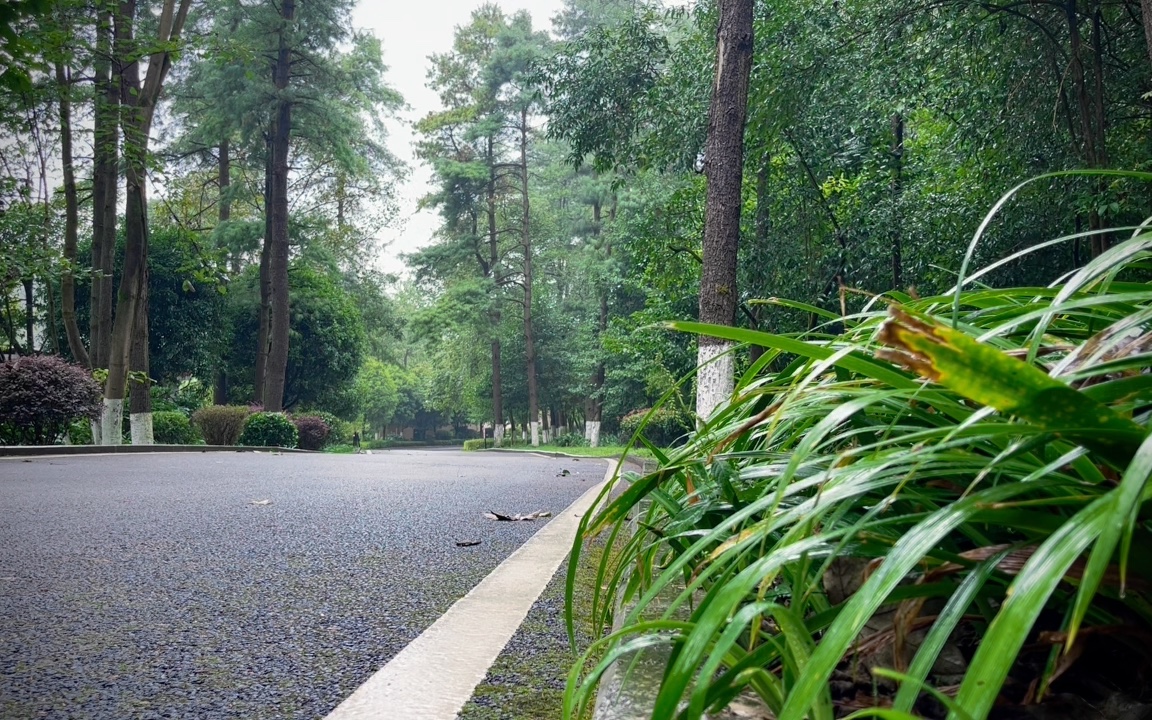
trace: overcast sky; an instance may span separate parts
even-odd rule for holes
[[[379,262],[381,269],[397,273],[405,269],[399,254],[412,251],[428,243],[439,223],[434,211],[416,212],[417,201],[429,191],[430,171],[415,159],[411,126],[413,121],[440,107],[435,93],[425,87],[429,55],[450,50],[455,27],[469,23],[471,12],[484,0],[360,0],[354,14],[355,27],[372,30],[383,42],[385,62],[389,68],[385,81],[401,93],[410,107],[398,121],[389,124],[389,144],[393,152],[411,166],[410,178],[399,191],[400,215],[395,227],[383,229],[381,239],[388,243]],[[498,4],[509,14],[521,9],[531,11],[535,27],[549,30],[551,18],[561,7],[563,0],[500,0]]]

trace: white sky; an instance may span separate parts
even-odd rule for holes
[[[372,31],[382,40],[385,62],[389,69],[385,77],[386,83],[401,93],[410,107],[399,119],[388,124],[390,149],[412,169],[408,180],[399,190],[400,216],[394,227],[386,228],[379,234],[386,245],[377,265],[387,272],[401,273],[405,267],[398,255],[414,251],[431,240],[439,222],[435,211],[416,211],[418,199],[429,192],[431,177],[429,169],[417,161],[414,152],[412,122],[439,108],[439,98],[425,86],[429,55],[450,51],[455,27],[469,23],[472,10],[481,5],[484,0],[360,0],[354,12],[354,26]],[[524,8],[531,12],[535,29],[550,29],[551,18],[562,7],[562,0],[500,0],[496,3],[508,14]]]

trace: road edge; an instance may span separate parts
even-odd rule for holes
[[[604,479],[559,513],[431,625],[327,715],[324,720],[363,720],[367,718],[404,718],[408,720],[454,720],[524,620],[569,553],[581,518],[615,474],[620,462],[606,458],[607,468]]]

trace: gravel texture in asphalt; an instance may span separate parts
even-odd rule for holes
[[[515,515],[539,510],[560,511],[604,475],[603,461],[460,452],[396,450],[369,455],[163,454],[0,460],[0,718],[318,718],[327,713],[537,530],[541,522],[497,523],[482,517],[486,510]]]

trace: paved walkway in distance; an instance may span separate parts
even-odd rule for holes
[[[536,523],[498,523],[483,518],[482,512],[560,511],[604,476],[604,461],[455,452],[397,450],[370,455],[172,454],[0,460],[0,717],[141,718],[315,718],[325,715],[541,527]],[[455,542],[476,540],[482,544],[462,549]]]

